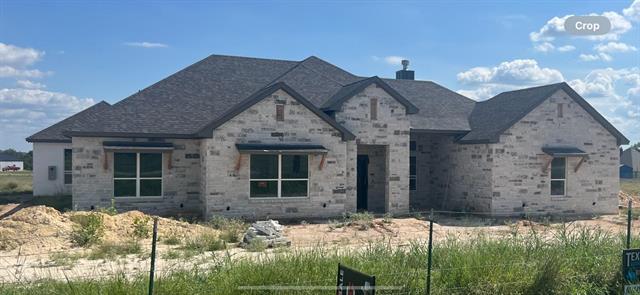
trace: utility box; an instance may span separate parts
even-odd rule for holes
[[[48,166],[48,180],[53,181],[57,179],[57,171],[56,166]]]

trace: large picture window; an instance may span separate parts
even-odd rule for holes
[[[551,195],[566,195],[566,158],[561,157],[559,158],[554,158],[551,163],[551,172],[550,191]]]
[[[298,197],[308,197],[308,155],[268,154],[253,154],[250,159],[250,198],[275,198]]]
[[[72,184],[72,149],[64,149],[64,184]]]
[[[114,153],[114,197],[157,197],[162,196],[162,153]]]

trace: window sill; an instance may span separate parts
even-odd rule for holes
[[[273,202],[284,202],[297,201],[299,202],[306,201],[310,200],[310,197],[289,197],[279,198],[275,197],[271,198],[253,198],[249,197],[249,202],[251,203],[256,202],[254,203]]]
[[[137,201],[160,201],[164,200],[164,197],[162,196],[156,196],[154,197],[114,197],[113,199],[116,203],[120,201],[126,202]]]

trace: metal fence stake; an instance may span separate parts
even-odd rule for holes
[[[429,221],[429,230],[428,251],[428,263],[427,267],[428,267],[427,273],[427,277],[426,294],[428,295],[430,294],[431,284],[431,280],[432,260],[432,243],[433,227],[433,223],[432,216]]]
[[[155,265],[156,253],[157,230],[158,223],[158,219],[157,216],[154,220],[153,227],[152,242],[151,259],[150,266],[149,283],[148,294],[151,295],[153,294],[154,280]]]
[[[631,243],[631,231],[632,211],[632,200],[633,199],[629,198],[628,202],[628,206],[627,227],[627,235],[626,248],[629,249],[630,249]]]

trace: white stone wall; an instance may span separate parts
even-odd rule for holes
[[[116,208],[123,211],[128,210],[139,210],[154,214],[181,216],[188,216],[201,215],[203,211],[200,193],[200,140],[169,139],[164,141],[173,142],[174,148],[170,157],[168,153],[163,154],[163,196],[159,198],[113,198],[113,152],[105,152],[102,143],[106,140],[121,140],[125,141],[131,139],[73,137],[73,208],[83,210],[111,207],[111,199],[115,199]],[[105,154],[107,158],[107,167],[104,166]],[[171,168],[168,167],[171,160]]]
[[[387,187],[385,192],[387,205],[386,211],[393,213],[404,213],[409,211],[409,136],[410,124],[406,114],[406,108],[382,89],[373,84],[369,86],[360,93],[346,101],[339,112],[335,116],[337,121],[356,135],[357,144],[376,145],[385,146],[387,151],[386,176]],[[378,102],[377,120],[370,120],[370,104],[371,98],[376,98]],[[355,169],[354,173],[352,182],[355,187]]]
[[[582,214],[613,213],[617,212],[619,184],[619,152],[615,137],[564,92],[560,90],[505,132],[500,138],[500,143],[492,145],[493,155],[493,193],[492,210],[497,214],[522,213],[541,214],[545,213],[562,214]],[[568,158],[566,196],[550,196],[550,171],[543,172],[542,168],[546,161],[546,156],[541,150],[544,145],[568,145],[577,147],[588,153],[590,157],[575,171],[579,158]],[[563,118],[558,118],[557,109],[559,103],[563,104]]]
[[[43,196],[66,195],[71,194],[71,185],[64,185],[64,149],[71,149],[71,143],[49,143],[35,142],[33,146],[33,192],[34,196]],[[56,180],[49,180],[48,166],[56,166]]]
[[[347,175],[348,163],[352,158],[347,156],[348,146],[347,142],[342,140],[341,134],[330,125],[283,91],[279,90],[257,103],[228,121],[214,130],[212,138],[203,140],[201,149],[203,154],[202,190],[205,194],[206,214],[207,218],[217,214],[255,218],[273,217],[304,218],[338,216],[355,207],[355,194],[352,203],[347,201],[347,187],[349,183]],[[320,166],[322,154],[309,154],[309,198],[253,199],[249,197],[250,156],[246,154],[242,155],[238,171],[236,167],[240,154],[235,145],[239,143],[319,144],[328,149],[322,170]],[[285,120],[281,122],[275,119],[277,104],[285,104]]]

